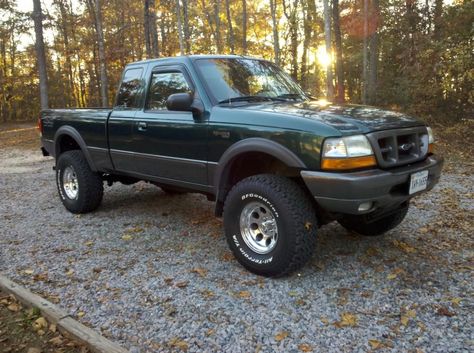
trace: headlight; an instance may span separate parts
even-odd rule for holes
[[[428,153],[433,153],[434,151],[434,145],[435,141],[433,132],[431,128],[429,127],[427,127],[428,137]]]
[[[372,148],[366,136],[362,135],[351,136],[338,138],[329,138],[324,141],[321,165],[322,169],[343,170],[362,168],[376,165],[376,161],[373,152]]]

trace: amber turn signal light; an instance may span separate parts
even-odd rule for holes
[[[429,154],[433,154],[434,152],[435,145],[434,143],[430,143],[428,146],[428,152]]]
[[[376,158],[372,155],[367,156],[346,158],[323,158],[321,165],[322,169],[331,170],[345,170],[356,169],[374,166],[376,165]]]

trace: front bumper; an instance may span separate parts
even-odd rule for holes
[[[390,209],[399,205],[411,198],[432,188],[438,183],[444,161],[442,157],[435,155],[430,155],[424,161],[388,170],[377,169],[346,173],[339,173],[312,171],[302,171],[301,175],[306,185],[320,206],[327,211],[336,213],[353,214],[364,214],[379,210]],[[428,170],[427,188],[422,191],[409,195],[410,174],[423,170]],[[359,211],[359,206],[367,202],[373,202],[369,210]]]

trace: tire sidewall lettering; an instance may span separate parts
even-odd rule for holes
[[[263,202],[267,205],[269,206],[275,217],[275,218],[279,218],[279,214],[276,208],[268,199],[268,198],[262,196],[256,193],[248,193],[241,196],[241,201],[244,201],[250,198],[252,198]]]
[[[233,240],[235,245],[239,250],[242,255],[248,260],[260,265],[270,264],[273,260],[273,256],[266,258],[259,259],[249,254],[243,249],[238,240],[237,234],[236,236],[235,233],[232,237]]]
[[[247,247],[242,239],[242,235],[239,232],[232,235],[232,242],[238,250],[239,253],[247,260],[255,264],[260,265],[267,265],[273,262],[276,247],[271,253],[262,255],[261,254],[257,254],[252,251]],[[246,193],[240,196],[240,201],[242,202],[240,210],[242,209],[243,205],[254,200],[259,201],[263,203],[268,206],[275,217],[278,221],[280,219],[279,214],[276,208],[272,202],[266,197],[254,192],[249,192],[251,193]]]

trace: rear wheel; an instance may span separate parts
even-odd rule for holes
[[[339,224],[350,231],[354,231],[362,235],[371,236],[378,236],[383,234],[399,225],[405,217],[408,211],[409,205],[405,204],[385,216],[371,220],[369,215],[362,215],[358,216],[348,215],[338,220]]]
[[[100,176],[91,170],[83,154],[80,150],[73,150],[62,153],[59,157],[56,164],[56,179],[59,194],[63,204],[71,213],[86,213],[95,210],[101,203],[103,195],[103,182]]]
[[[310,200],[301,188],[293,181],[284,177],[273,175],[255,175],[238,182],[229,193],[225,201],[224,212],[224,224],[227,241],[233,253],[239,262],[250,271],[259,275],[270,276],[281,276],[301,268],[312,256],[316,242],[317,222],[315,211]]]

